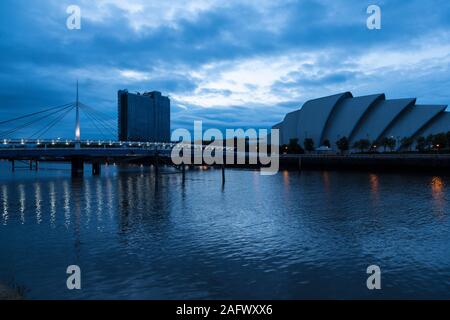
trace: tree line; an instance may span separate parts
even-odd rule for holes
[[[348,152],[350,149],[357,150],[362,153],[365,152],[377,152],[379,148],[382,148],[384,152],[395,152],[398,148],[404,151],[412,152],[415,145],[415,152],[450,151],[450,131],[436,134],[431,134],[425,137],[423,136],[419,136],[415,138],[405,137],[401,139],[397,139],[393,137],[384,137],[379,140],[372,141],[368,139],[362,139],[355,141],[352,146],[346,136],[342,137],[335,142],[338,150],[342,153]],[[290,139],[288,144],[284,144],[280,146],[280,154],[301,154],[307,152],[312,152],[316,150],[315,141],[311,138],[305,138],[303,142],[303,148],[299,143],[299,139],[296,138]],[[331,143],[328,139],[321,142],[320,146],[331,148]]]

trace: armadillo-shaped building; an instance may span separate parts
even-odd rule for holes
[[[300,109],[287,114],[282,122],[272,127],[280,130],[280,144],[288,144],[291,139],[296,138],[302,146],[305,138],[312,138],[316,146],[321,146],[325,140],[330,141],[331,149],[336,149],[336,141],[343,137],[347,137],[351,147],[357,140],[366,139],[373,141],[379,141],[384,137],[392,137],[399,141],[405,137],[415,139],[416,137],[450,131],[450,112],[445,112],[447,105],[422,105],[416,104],[416,98],[398,99],[386,99],[384,94],[377,94],[365,96],[355,97],[349,92],[343,93],[307,101]],[[400,142],[396,148],[401,148]]]

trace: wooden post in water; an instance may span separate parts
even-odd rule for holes
[[[99,161],[93,161],[92,164],[92,175],[95,176],[99,176],[101,172],[101,165]]]
[[[223,152],[222,157],[222,168],[221,166],[222,174],[222,188],[225,184],[225,173],[226,157],[226,152],[221,151]]]
[[[225,164],[222,164],[222,169],[221,167],[222,171],[222,185],[226,184],[225,183]]]

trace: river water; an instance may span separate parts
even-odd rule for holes
[[[324,171],[281,172],[274,176],[261,176],[258,171],[242,170],[226,170],[226,183],[222,187],[220,170],[195,169],[186,171],[184,184],[181,175],[170,168],[161,169],[156,177],[152,168],[138,167],[103,166],[101,177],[92,177],[87,165],[84,179],[71,179],[69,165],[54,163],[41,164],[38,172],[19,169],[12,173],[8,162],[0,162],[0,283],[19,285],[26,289],[26,297],[30,299],[300,299],[320,298],[331,299],[364,298],[450,298],[450,177],[420,174],[360,173]],[[66,286],[68,265],[78,265],[81,269],[81,290],[68,290]],[[375,264],[381,269],[381,290],[367,290],[367,268]]]

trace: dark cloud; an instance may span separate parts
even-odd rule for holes
[[[270,94],[279,98],[280,103],[266,104],[252,101],[252,94],[240,105],[200,107],[173,99],[173,127],[184,125],[191,126],[194,119],[203,119],[207,125],[223,127],[243,126],[269,127],[280,120],[285,113],[298,107],[305,97],[344,88],[364,93],[386,91],[394,94],[433,95],[445,100],[450,97],[438,89],[449,83],[448,62],[443,63],[441,67],[409,66],[405,77],[398,78],[399,71],[381,69],[379,74],[369,77],[355,61],[358,56],[386,48],[415,50],[426,41],[447,34],[450,26],[450,2],[442,0],[427,1],[423,0],[402,1],[394,0],[382,3],[382,29],[372,33],[365,28],[366,10],[371,1],[330,1],[308,0],[298,1],[225,2],[197,13],[194,18],[179,16],[175,21],[135,30],[124,9],[110,4],[104,8],[109,14],[103,19],[82,19],[82,30],[68,31],[65,25],[67,1],[54,1],[2,0],[0,4],[0,88],[2,117],[33,111],[42,106],[55,105],[74,100],[75,82],[79,78],[82,100],[115,118],[117,109],[116,94],[118,89],[128,88],[132,91],[158,90],[179,99],[184,96],[213,95],[231,98],[235,92],[229,88],[213,89],[202,85],[225,69],[230,68],[244,60],[269,58],[294,53],[314,54],[314,62],[292,61],[293,66],[298,63],[298,71],[288,73],[275,80],[269,88]],[[122,77],[120,73],[127,70],[142,72],[143,78]],[[261,89],[257,84],[246,81],[243,85],[251,93]],[[201,77],[195,74],[206,65],[217,65]],[[66,133],[70,137],[71,125],[68,121]],[[148,19],[154,19],[154,14],[149,10]],[[96,132],[88,125],[87,132]]]

